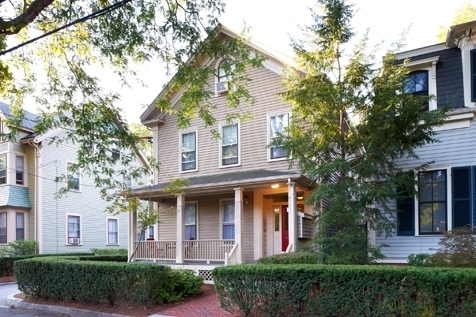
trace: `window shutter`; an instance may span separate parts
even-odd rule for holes
[[[471,167],[458,167],[452,169],[453,210],[453,228],[461,227],[467,225],[471,223]]]
[[[413,195],[408,197],[397,200],[397,236],[409,236],[414,235],[414,199]],[[400,192],[402,189],[396,189]]]
[[[470,73],[471,79],[471,100],[472,102],[476,102],[476,49],[470,50],[471,75]]]

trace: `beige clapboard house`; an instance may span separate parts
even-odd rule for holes
[[[253,43],[249,43],[250,50],[265,57],[264,67],[246,69],[250,80],[249,91],[256,99],[256,104],[250,108],[253,116],[252,120],[230,124],[225,123],[227,88],[227,78],[220,66],[221,60],[210,60],[208,66],[216,67],[218,76],[209,78],[210,87],[215,87],[214,100],[219,106],[213,114],[218,121],[214,127],[206,128],[200,119],[193,121],[189,127],[183,130],[177,128],[176,117],[159,111],[153,103],[141,116],[141,122],[153,131],[154,154],[161,167],[156,176],[156,184],[137,191],[141,199],[154,201],[161,210],[159,223],[154,231],[154,241],[138,241],[136,231],[132,227],[131,236],[139,246],[134,260],[151,260],[186,265],[208,279],[211,266],[241,263],[252,263],[262,257],[294,250],[299,242],[310,239],[312,235],[312,206],[304,206],[304,201],[313,185],[311,181],[296,170],[288,168],[287,154],[282,147],[268,148],[269,143],[274,134],[287,126],[290,119],[290,105],[283,102],[277,94],[283,90],[280,73],[285,69],[282,59]],[[166,193],[164,188],[171,177],[189,179],[190,183],[183,196],[176,197]],[[239,35],[222,26],[219,38],[235,37]],[[222,139],[214,139],[210,132],[212,128],[220,132]],[[171,98],[173,106],[180,107],[178,93]],[[170,212],[168,207],[173,207],[174,211]]]

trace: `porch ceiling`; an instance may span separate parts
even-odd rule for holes
[[[209,175],[192,177],[188,178],[190,182],[188,187],[184,189],[185,193],[189,196],[208,193],[215,193],[230,192],[233,188],[242,187],[246,190],[250,190],[260,188],[275,183],[287,183],[289,179],[294,182],[300,187],[306,190],[316,186],[310,179],[299,173],[291,171],[281,171],[258,169],[260,170],[253,170]],[[133,190],[132,197],[141,197],[154,200],[173,196],[169,193],[163,191],[169,185],[168,181],[149,186],[138,188]]]

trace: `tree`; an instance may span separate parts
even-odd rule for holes
[[[305,41],[292,41],[298,64],[304,71],[289,70],[284,79],[287,90],[281,96],[292,105],[292,117],[287,131],[274,140],[274,145],[282,144],[290,155],[290,164],[295,165],[306,175],[318,183],[317,187],[310,195],[306,203],[313,204],[318,212],[317,219],[318,232],[315,238],[324,263],[366,263],[369,259],[368,255],[379,256],[379,249],[368,244],[366,229],[392,234],[395,212],[387,202],[413,192],[415,180],[397,165],[396,160],[404,158],[418,158],[414,148],[436,141],[432,128],[442,123],[445,115],[443,110],[422,111],[422,106],[431,98],[403,93],[408,72],[404,63],[398,63],[392,51],[386,53],[381,65],[374,62],[374,53],[366,52],[367,33],[355,47],[346,62],[344,48],[354,36],[350,24],[353,13],[352,7],[343,0],[319,0],[323,14],[312,11],[313,24],[305,29],[307,36]]]
[[[471,21],[476,20],[476,8],[472,4],[472,3],[468,1],[462,7],[457,9],[454,14],[453,18],[450,25],[455,25],[460,24]],[[447,34],[448,27],[438,26],[437,40],[440,42],[445,42]]]
[[[129,129],[133,135],[135,135],[138,139],[137,147],[148,157],[152,156],[153,155],[153,151],[152,144],[149,142],[152,138],[152,132],[145,126],[141,124],[135,123],[129,123],[128,125]]]
[[[129,129],[121,112],[115,105],[120,97],[120,93],[106,91],[97,77],[98,69],[102,72],[110,71],[124,85],[137,78],[132,64],[153,61],[163,64],[164,74],[176,73],[172,81],[165,89],[164,95],[155,101],[161,110],[177,114],[180,119],[178,124],[181,128],[196,117],[202,118],[208,127],[216,122],[210,111],[215,107],[206,82],[209,75],[216,71],[211,67],[203,67],[203,60],[198,60],[198,56],[218,57],[239,56],[232,69],[237,89],[229,94],[230,116],[240,116],[242,106],[254,102],[246,88],[245,64],[260,65],[260,59],[250,57],[249,50],[243,45],[245,38],[223,41],[214,38],[219,28],[218,18],[225,8],[222,0],[134,0],[124,0],[113,3],[100,0],[67,1],[63,0],[6,1],[0,0],[1,16],[0,21],[0,99],[9,100],[14,117],[6,123],[12,128],[8,137],[14,137],[22,117],[24,104],[34,102],[41,119],[34,128],[37,135],[54,128],[66,128],[66,134],[52,142],[73,142],[78,149],[77,167],[93,178],[96,186],[100,187],[104,196],[112,200],[116,198],[124,175],[139,178],[145,173],[144,169],[129,167],[134,158],[133,152],[120,156],[120,165],[111,153],[112,147],[126,154],[139,141]],[[171,94],[181,88],[187,88],[180,101],[181,107],[172,108],[168,101]],[[5,49],[34,36],[47,36],[18,50],[5,51]]]

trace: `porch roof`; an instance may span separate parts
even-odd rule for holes
[[[305,176],[295,171],[284,171],[259,169],[257,170],[251,170],[199,176],[187,178],[190,183],[184,190],[187,194],[217,193],[235,187],[245,187],[245,189],[252,189],[262,187],[267,184],[276,183],[286,183],[291,180],[304,189],[309,189],[315,186],[314,182]],[[131,196],[140,197],[167,197],[172,195],[163,190],[169,185],[169,181],[152,185],[134,189]]]

